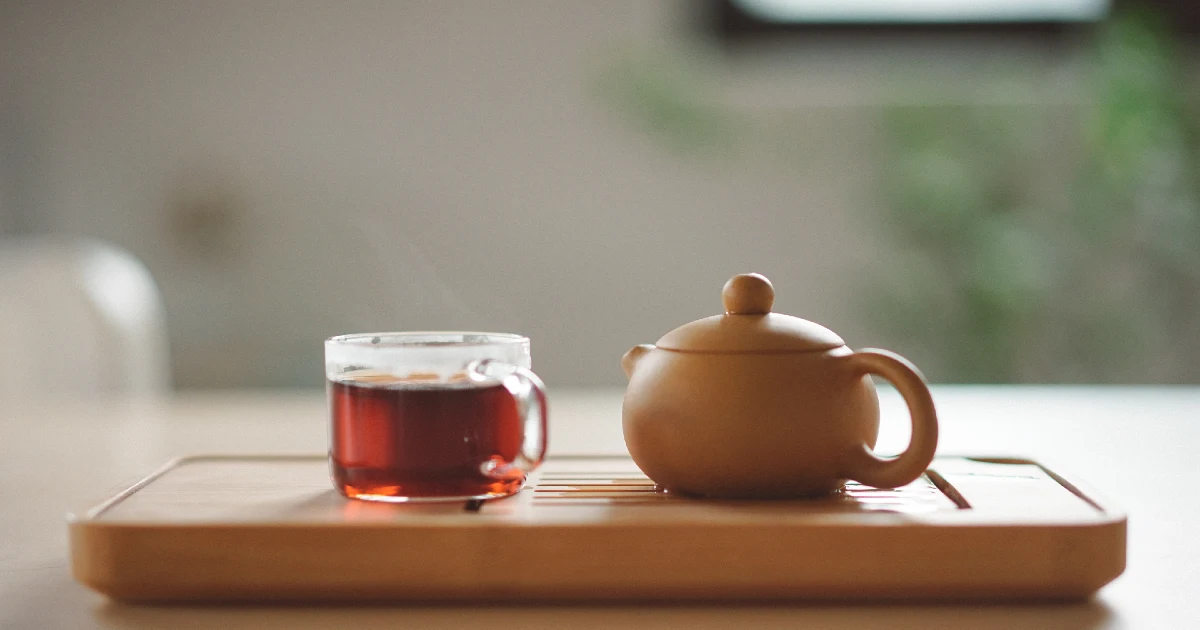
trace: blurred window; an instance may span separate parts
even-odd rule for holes
[[[887,33],[933,34],[944,33],[1058,34],[1085,29],[1126,8],[1145,8],[1164,17],[1175,32],[1200,35],[1200,3],[1195,0],[714,0],[714,24],[719,34],[726,39],[753,39],[757,36],[822,33],[842,33],[860,35]]]
[[[770,22],[793,23],[799,22],[818,23],[943,23],[1017,21],[1093,21],[1102,18],[1109,9],[1110,0],[731,0],[745,13],[758,19]]]

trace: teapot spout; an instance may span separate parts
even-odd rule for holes
[[[655,346],[650,344],[640,344],[627,351],[622,358],[621,364],[627,378],[631,378],[636,365],[643,356],[651,350],[655,349]]]

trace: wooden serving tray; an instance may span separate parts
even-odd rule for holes
[[[1049,600],[1086,597],[1118,576],[1125,567],[1126,518],[1092,493],[1039,464],[1024,460],[943,457],[935,460],[925,476],[903,489],[881,490],[850,484],[844,493],[819,500],[775,502],[705,501],[661,493],[624,457],[562,457],[549,459],[517,497],[487,502],[392,505],[345,500],[332,489],[324,456],[204,456],[179,459],[100,505],[68,518],[74,577],[99,592],[126,601],[294,601],[437,600],[470,601],[565,600],[993,599]]]

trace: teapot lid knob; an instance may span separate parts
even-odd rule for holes
[[[771,282],[761,274],[751,273],[736,275],[725,284],[722,293],[723,303],[727,314],[744,315],[758,315],[770,313],[774,298],[774,291]]]

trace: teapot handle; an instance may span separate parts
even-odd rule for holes
[[[884,378],[893,384],[906,401],[912,422],[912,431],[909,447],[895,458],[884,459],[876,456],[866,444],[852,451],[844,474],[851,479],[870,486],[881,488],[895,488],[912,482],[922,475],[934,457],[938,439],[938,425],[936,411],[927,384],[917,368],[900,355],[881,349],[862,349],[849,356],[851,369],[864,375],[873,374]]]

